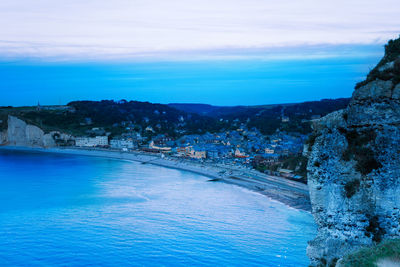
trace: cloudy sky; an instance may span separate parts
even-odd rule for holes
[[[44,104],[56,104],[81,99],[131,99],[163,103],[174,102],[200,102],[221,105],[246,105],[304,101],[351,96],[355,83],[362,80],[370,69],[378,62],[383,53],[383,46],[388,39],[397,38],[400,33],[400,5],[397,0],[227,0],[10,0],[1,0],[0,8],[0,90],[3,94],[0,100],[0,105],[32,105],[40,101]]]
[[[400,28],[400,5],[398,0],[278,0],[100,0],[6,0],[0,2],[0,53],[5,57],[19,57],[48,58],[55,57],[75,59],[90,58],[95,59],[149,57],[160,56],[160,53],[177,54],[196,51],[205,54],[223,50],[230,51],[237,49],[255,49],[277,47],[288,47],[321,44],[358,44],[383,43],[399,34]]]

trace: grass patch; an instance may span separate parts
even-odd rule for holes
[[[363,248],[356,252],[346,256],[342,260],[342,266],[349,267],[357,267],[361,266],[366,267],[376,267],[376,263],[378,260],[387,258],[394,259],[400,259],[400,239],[394,239],[392,240],[388,240],[381,243],[375,246],[367,248]]]

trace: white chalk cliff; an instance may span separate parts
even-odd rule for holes
[[[8,126],[7,131],[0,132],[0,144],[6,144],[12,146],[40,147],[48,148],[49,147],[56,147],[55,135],[60,140],[69,140],[74,138],[71,135],[65,134],[55,131],[49,132],[51,133],[46,133],[41,129],[37,126],[28,124],[24,121],[14,116],[9,115],[8,118]]]
[[[316,238],[309,242],[307,253],[310,258],[312,266],[334,266],[341,257],[364,246],[368,246],[389,238],[400,238],[400,52],[400,39],[390,42],[386,47],[385,56],[375,69],[369,74],[366,81],[362,83],[355,89],[350,104],[346,109],[332,113],[316,122],[314,126],[314,137],[311,141],[311,150],[309,154],[308,171],[308,181],[313,215],[318,227],[318,232]]]

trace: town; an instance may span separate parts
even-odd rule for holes
[[[235,130],[213,133],[207,133],[200,135],[184,135],[176,139],[171,137],[166,134],[158,134],[151,137],[145,137],[139,132],[135,130],[137,128],[128,123],[124,123],[126,132],[117,137],[109,138],[109,134],[103,128],[93,128],[90,132],[93,136],[81,137],[75,138],[75,143],[70,141],[70,145],[83,148],[98,148],[116,150],[123,152],[139,151],[147,153],[159,154],[163,157],[170,157],[203,162],[218,165],[238,166],[246,168],[253,168],[268,174],[293,179],[300,181],[305,181],[305,177],[301,174],[305,172],[305,157],[302,155],[306,147],[305,143],[308,136],[303,134],[295,133],[286,133],[277,131],[275,134],[266,136],[260,133],[257,128],[248,129],[243,125]],[[152,127],[147,127],[145,131],[153,132]]]
[[[307,164],[308,140],[312,141],[312,123],[330,112],[346,107],[348,99],[327,100],[279,105],[223,107],[219,107],[201,104],[156,104],[145,102],[120,100],[84,101],[75,101],[63,106],[43,106],[39,104],[35,107],[0,107],[0,132],[6,133],[11,116],[15,118],[12,122],[13,128],[22,129],[17,123],[25,123],[37,127],[37,133],[29,135],[30,141],[25,143],[18,139],[14,144],[48,147],[71,147],[79,149],[117,151],[121,153],[139,153],[158,156],[168,160],[197,163],[223,168],[255,170],[264,174],[281,177],[307,183]],[[0,142],[13,144],[12,140],[0,137]],[[41,139],[36,141],[35,136]]]

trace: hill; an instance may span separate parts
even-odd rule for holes
[[[59,131],[78,136],[85,135],[94,128],[102,128],[113,135],[119,135],[128,129],[137,131],[145,135],[155,135],[161,133],[174,137],[186,134],[201,134],[207,132],[236,129],[242,126],[250,128],[256,127],[265,135],[271,134],[278,130],[290,132],[310,133],[311,129],[308,121],[312,119],[342,108],[347,106],[349,99],[341,99],[315,101],[296,104],[291,104],[255,106],[220,107],[203,104],[172,104],[166,105],[135,101],[115,101],[111,100],[95,101],[74,101],[65,106],[21,107],[16,108],[10,107],[0,108],[1,129],[6,128],[7,115],[13,115],[41,128],[45,131]]]
[[[208,115],[213,113],[213,112],[222,107],[205,104],[185,103],[169,103],[168,106],[176,109],[182,111],[190,113],[195,113],[201,115]]]

